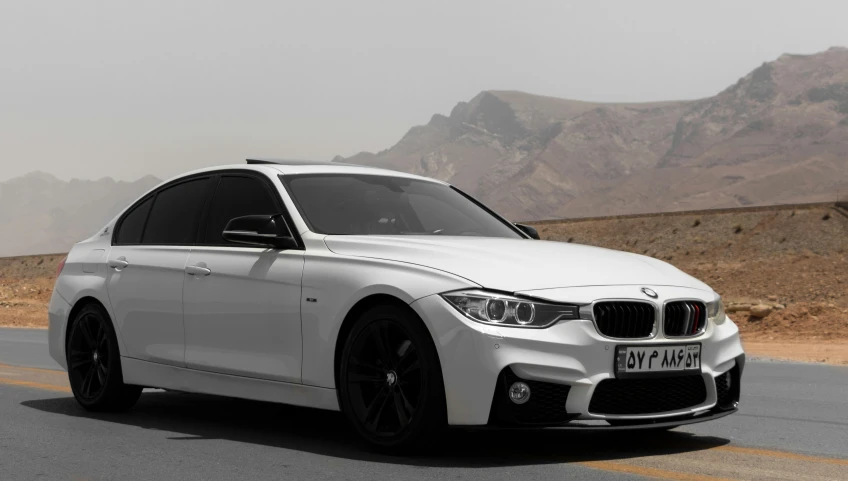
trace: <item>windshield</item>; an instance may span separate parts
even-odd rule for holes
[[[304,174],[289,176],[281,176],[304,219],[314,232],[325,234],[364,235],[436,235],[522,238],[513,228],[453,188],[439,183],[389,176],[342,174]]]

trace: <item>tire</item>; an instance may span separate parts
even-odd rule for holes
[[[87,410],[96,412],[128,410],[136,403],[140,396],[143,387],[124,384],[117,340],[110,318],[103,308],[96,304],[89,304],[82,308],[73,319],[66,345],[66,356],[69,380],[74,397],[81,406]]]
[[[344,344],[339,367],[339,397],[341,409],[361,437],[382,451],[399,452],[421,445],[439,434],[446,424],[445,396],[440,363],[430,334],[418,317],[399,306],[385,305],[375,307],[363,313],[355,322]]]

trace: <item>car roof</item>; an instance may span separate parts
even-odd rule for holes
[[[360,165],[335,162],[331,162],[296,160],[247,159],[248,163],[212,166],[181,173],[163,181],[147,190],[139,199],[144,197],[168,184],[196,175],[211,174],[222,171],[229,171],[248,170],[256,172],[261,172],[270,176],[281,175],[312,174],[340,174],[377,175],[407,178],[431,182],[446,185],[450,185],[440,180],[387,169],[377,168]],[[109,222],[113,223],[136,203],[131,203]]]
[[[246,164],[265,165],[337,165],[350,166],[355,164],[344,163],[331,161],[304,160],[298,159],[288,159],[266,158],[250,158],[246,159]]]
[[[171,182],[194,175],[212,173],[227,170],[250,170],[264,173],[268,175],[329,174],[379,175],[384,176],[408,178],[448,185],[447,183],[440,180],[393,170],[346,163],[301,160],[265,159],[250,158],[243,164],[234,164],[213,166],[182,173],[167,180],[154,187],[151,191]]]
[[[334,173],[345,174],[378,175],[409,178],[445,184],[445,182],[435,179],[388,169],[355,164],[329,161],[297,160],[257,158],[250,158],[245,161],[249,166],[270,168],[278,171],[284,175],[309,174],[327,174]],[[219,169],[233,168],[238,166],[223,166]]]

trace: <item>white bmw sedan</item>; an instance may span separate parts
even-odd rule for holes
[[[435,180],[386,170],[341,164],[250,160],[247,164],[202,170],[172,179],[148,192],[90,238],[75,245],[61,268],[49,307],[50,355],[67,370],[75,399],[87,410],[126,410],[136,403],[144,387],[214,394],[342,411],[362,438],[382,448],[408,447],[431,437],[444,426],[558,426],[570,429],[663,429],[722,417],[736,411],[745,358],[736,326],[726,317],[720,298],[710,287],[658,259],[599,248],[539,240],[533,228],[511,223],[452,186]]]

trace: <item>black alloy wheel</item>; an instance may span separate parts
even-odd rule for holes
[[[385,319],[381,319],[369,324],[368,328],[356,338],[348,359],[347,386],[352,395],[353,406],[366,429],[371,433],[378,436],[393,436],[403,431],[409,424],[419,405],[423,383],[419,353],[406,334],[397,324]]]
[[[401,308],[393,306],[381,306],[364,313],[354,326],[344,346],[340,376],[340,399],[343,410],[358,432],[367,440],[381,448],[395,449],[413,446],[437,432],[438,428],[444,425],[444,391],[438,359],[429,333],[418,318]]]
[[[69,343],[68,369],[70,375],[79,389],[79,396],[88,401],[95,399],[101,394],[106,385],[106,381],[109,374],[111,355],[105,329],[102,322],[93,313],[87,313],[78,320]]]
[[[99,305],[89,304],[81,309],[74,318],[69,334],[66,351],[69,381],[74,395],[79,404],[90,411],[108,411],[129,409],[138,399],[142,390],[141,386],[124,385],[119,353],[116,337],[108,316]]]

